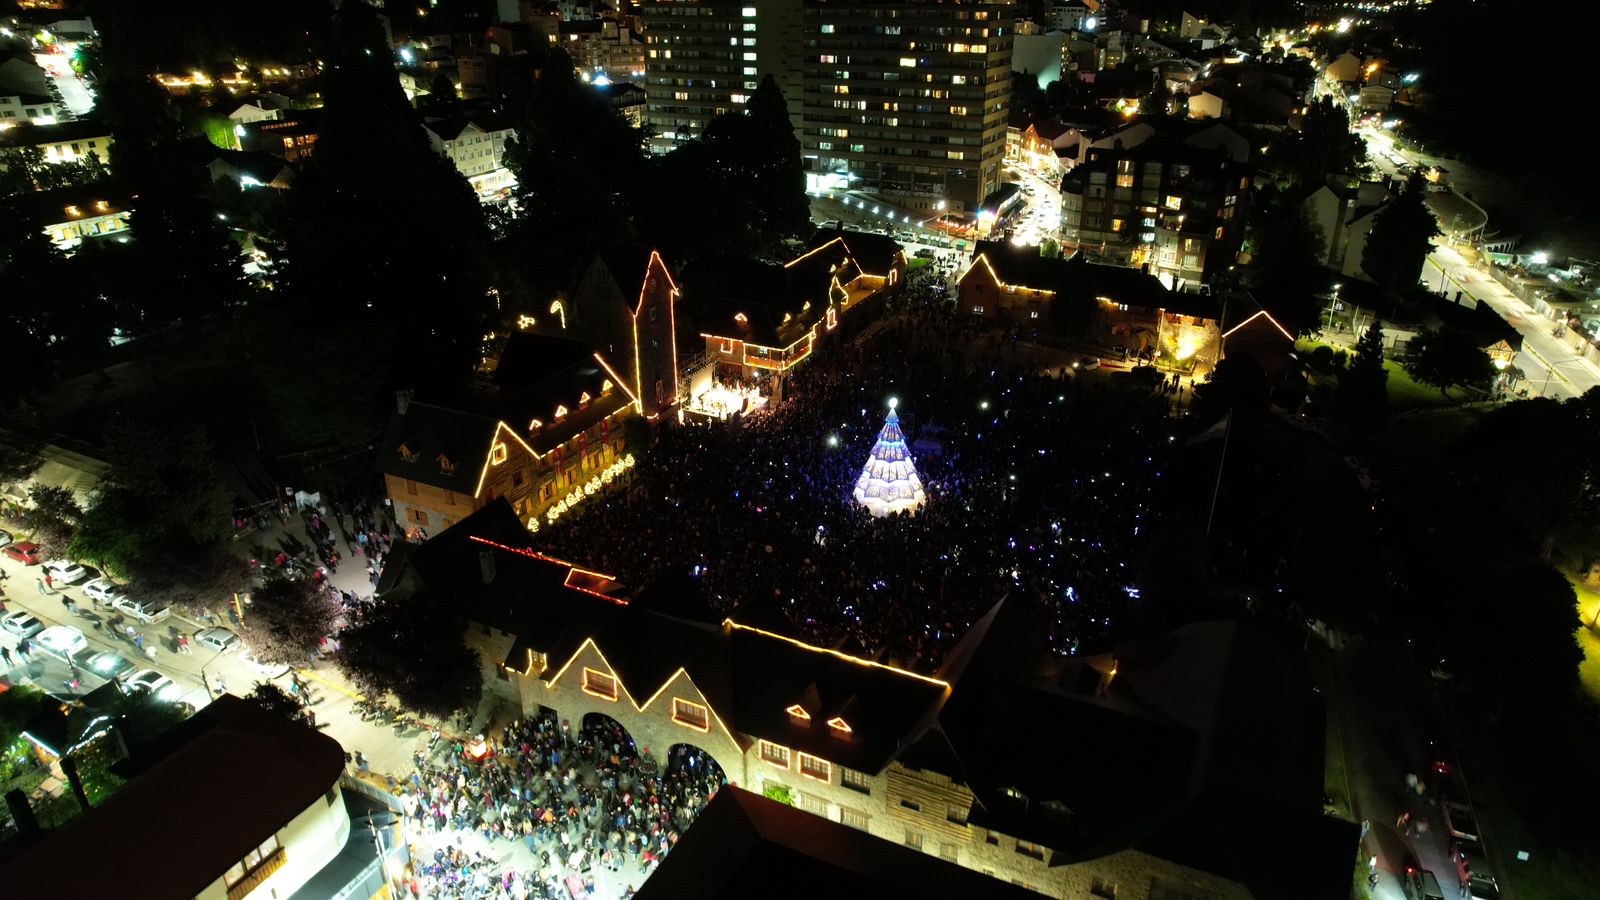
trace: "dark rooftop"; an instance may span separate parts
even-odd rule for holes
[[[692,897],[702,900],[743,900],[754,897],[801,900],[820,898],[874,898],[878,900],[1037,900],[1038,894],[778,802],[731,786],[721,789],[637,894],[638,900],[665,900]]]
[[[226,694],[177,727],[193,730],[190,739],[124,785],[99,806],[25,848],[5,865],[5,894],[17,897],[85,897],[105,894],[110,879],[159,886],[166,896],[196,897],[250,851],[320,799],[338,782],[344,766],[343,750],[332,737]],[[194,796],[198,789],[220,804],[215,815],[196,815],[194,804],[174,800]],[[153,857],[141,835],[158,836],[161,842],[183,852]],[[93,865],[84,865],[85,848],[91,848]]]

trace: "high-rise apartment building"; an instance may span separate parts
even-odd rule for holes
[[[783,92],[798,130],[800,102],[801,0],[647,0],[641,4],[641,16],[645,26],[647,111],[645,119],[652,132],[652,149],[662,153],[700,135],[714,116],[740,109],[765,75],[772,75]]]
[[[1012,3],[989,0],[806,0],[802,147],[818,172],[843,174],[851,185],[913,212],[975,211],[981,200],[1000,186],[1007,125],[1013,10]]]
[[[783,92],[811,172],[913,212],[974,211],[981,200],[1000,185],[1008,106],[1013,7],[1009,0],[651,0],[641,7],[646,26],[648,111],[655,149],[664,151],[698,135],[713,116],[738,109],[768,73]]]

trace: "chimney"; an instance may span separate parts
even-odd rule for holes
[[[415,393],[415,390],[400,390],[396,392],[396,410],[398,414],[404,415],[407,411],[410,403]]]
[[[496,563],[493,550],[488,548],[479,549],[479,560],[482,583],[487,586],[492,583],[496,575]]]

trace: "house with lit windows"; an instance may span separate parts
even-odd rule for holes
[[[106,236],[118,235],[127,231],[136,196],[115,179],[21,194],[8,201],[11,212],[47,235],[58,248],[69,252],[86,241]]]
[[[802,812],[1052,897],[1281,898],[1344,900],[1353,871],[1358,829],[1322,814],[1322,709],[1320,698],[1277,646],[1236,622],[1201,623],[1081,659],[1048,653],[1021,607],[1002,599],[976,622],[932,675],[806,642],[777,610],[752,603],[716,613],[692,576],[670,574],[637,590],[606,573],[545,554],[508,504],[497,502],[390,561],[378,586],[379,597],[426,589],[462,612],[465,638],[483,660],[486,689],[518,704],[526,715],[549,713],[575,731],[593,724],[621,726],[640,753],[664,761],[685,748],[697,750],[732,784],[752,792],[787,796]]]
[[[1051,319],[1053,303],[1090,301],[1096,305],[1098,328],[1108,344],[1121,344],[1136,353],[1145,351],[1183,369],[1214,364],[1220,351],[1220,304],[1209,295],[1171,291],[1145,268],[1105,265],[1087,261],[1081,253],[1065,258],[1042,256],[1037,247],[994,241],[977,243],[972,261],[958,279],[958,307],[971,316],[1021,327],[1044,327]]]
[[[741,257],[715,256],[698,259],[684,274],[685,290],[703,314],[699,322],[707,359],[724,378],[751,381],[784,374],[808,358],[820,341],[850,337],[878,316],[884,296],[903,282],[907,261],[902,248],[890,237],[840,230],[822,230],[813,235],[805,252],[783,266]]]
[[[514,329],[484,366],[484,377],[469,403],[443,406],[401,391],[378,459],[395,516],[414,540],[440,532],[496,498],[506,498],[530,530],[542,527],[628,473],[642,447],[630,447],[624,425],[633,416],[656,420],[678,403],[674,332],[677,288],[658,253],[637,248],[609,247],[598,252],[547,316],[522,316],[526,329]]]

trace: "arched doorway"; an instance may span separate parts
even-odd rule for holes
[[[583,717],[579,736],[581,740],[591,743],[620,758],[632,759],[637,756],[637,747],[631,735],[621,723],[608,715],[598,712],[590,712]]]
[[[717,792],[728,783],[724,770],[710,753],[693,744],[679,743],[669,748],[663,769],[661,789],[669,803],[678,832],[682,833]]]

